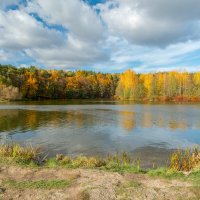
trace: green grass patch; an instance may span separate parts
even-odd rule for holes
[[[189,180],[193,181],[195,186],[200,187],[200,169],[196,169],[198,170],[195,170],[189,174],[188,179]]]
[[[142,184],[134,180],[130,180],[132,181],[129,181],[123,184],[123,187],[126,188],[136,188],[142,186]]]
[[[157,168],[159,169],[150,170],[146,173],[149,175],[153,177],[158,177],[170,179],[181,179],[183,181],[188,181],[193,183],[194,188],[198,188],[199,191],[200,189],[200,169],[198,169],[194,170],[187,175],[188,174],[183,174],[183,172],[177,171],[172,170],[167,168]]]
[[[71,181],[67,180],[48,180],[30,181],[24,181],[18,182],[14,180],[4,180],[2,183],[3,186],[7,188],[26,189],[24,188],[33,189],[44,189],[48,190],[53,189],[61,189],[67,187],[71,185]]]
[[[89,157],[80,155],[74,158],[69,157],[62,154],[58,154],[55,158],[51,158],[45,161],[44,166],[52,168],[56,167],[73,168],[79,168],[94,169],[98,169],[110,171],[121,172],[135,172],[133,173],[141,172],[140,164],[141,163],[137,161],[135,162],[130,160],[130,159],[127,154],[123,153],[124,154],[120,154],[116,153],[115,155],[111,156],[110,155],[106,158]]]
[[[59,166],[59,164],[55,158],[51,158],[47,160],[44,164],[45,167],[54,168]]]
[[[181,172],[177,171],[166,168],[158,168],[156,169],[148,170],[147,174],[151,176],[155,176],[160,177],[172,179],[173,178],[183,178],[186,176]]]
[[[114,165],[110,166],[109,164],[101,168],[100,169],[113,172],[117,172],[121,173],[122,172],[137,173],[142,173],[144,172],[141,168],[134,165]]]

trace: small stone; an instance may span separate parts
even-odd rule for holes
[[[4,193],[6,189],[4,188],[0,188],[0,194]]]

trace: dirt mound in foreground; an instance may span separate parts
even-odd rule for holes
[[[200,193],[199,188],[195,188],[190,182],[185,182],[178,180],[168,180],[160,178],[153,178],[143,174],[133,174],[127,173],[121,174],[112,172],[108,172],[96,170],[74,169],[53,169],[43,168],[39,169],[23,168],[13,166],[7,167],[0,167],[0,199],[5,200],[58,200],[117,200],[121,199],[126,200],[175,200],[180,199],[189,200],[200,199]],[[64,180],[68,180],[69,184],[65,186],[53,185],[50,187],[44,183],[53,181],[57,183]],[[38,185],[34,186],[34,184],[42,182],[44,185]],[[28,183],[33,183],[32,185]]]

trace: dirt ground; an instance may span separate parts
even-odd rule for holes
[[[121,174],[112,172],[108,172],[96,170],[74,169],[50,169],[40,168],[42,169],[23,168],[12,166],[7,167],[0,167],[0,199],[3,200],[82,200],[129,200],[188,200],[186,199],[196,200],[200,199],[200,191],[189,182],[185,182],[178,180],[168,180],[160,178],[153,178],[143,174],[133,174],[127,173]],[[61,189],[32,189],[24,188],[18,189],[11,187],[2,187],[3,180],[14,180],[18,182],[23,181],[54,180],[71,180],[71,184],[65,188]]]

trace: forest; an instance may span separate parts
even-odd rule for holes
[[[183,71],[176,71],[138,74],[130,69],[120,74],[114,73],[113,74],[79,70],[75,71],[57,70],[52,70],[40,69],[34,66],[27,68],[19,68],[9,65],[0,65],[0,99],[14,100],[21,99],[98,99],[120,99],[124,100],[147,101],[200,101],[200,72],[190,73]]]

